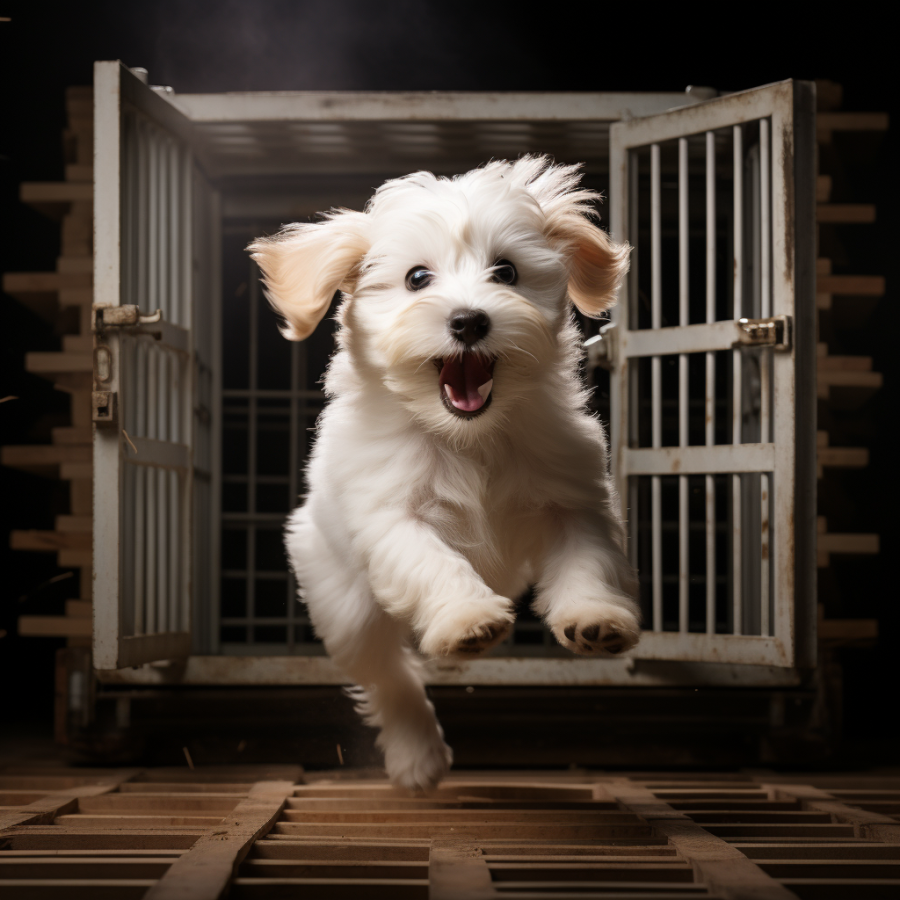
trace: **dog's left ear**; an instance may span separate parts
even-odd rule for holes
[[[580,210],[560,217],[561,221],[551,224],[550,239],[557,239],[570,249],[570,275],[568,293],[576,307],[586,316],[596,317],[615,304],[620,284],[628,270],[630,249],[629,245],[615,243]]]
[[[360,263],[369,247],[366,214],[342,209],[329,214],[323,222],[290,225],[274,236],[255,240],[247,249],[262,271],[266,295],[273,308],[286,320],[280,332],[289,340],[302,340],[309,336],[328,309],[337,290],[352,292]]]
[[[581,175],[578,166],[554,166],[547,158],[532,157],[519,160],[513,167],[521,170],[527,181],[526,187],[544,211],[547,237],[567,255],[570,266],[569,295],[579,311],[590,317],[596,317],[615,304],[619,287],[629,267],[630,248],[627,243],[615,243],[594,222],[595,215],[593,203],[601,197],[594,192],[578,186]]]

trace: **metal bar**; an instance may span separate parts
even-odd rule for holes
[[[247,483],[248,497],[247,510],[255,513],[256,495],[257,441],[257,401],[255,393],[257,387],[258,353],[259,272],[255,263],[251,261],[249,276],[250,285],[249,362],[249,381],[250,395],[248,401],[248,475]],[[247,571],[246,592],[247,614],[249,618],[255,618],[255,555],[256,527],[251,523],[247,529]],[[254,628],[250,625],[247,636],[250,643],[254,640]]]
[[[299,493],[298,486],[299,462],[299,401],[295,393],[299,386],[300,372],[300,342],[291,342],[291,381],[292,397],[290,401],[289,478],[290,503],[295,504]],[[297,602],[296,585],[292,571],[287,581],[286,611],[288,623],[287,642],[289,652],[293,650],[295,642],[294,628],[295,608]]]
[[[246,92],[195,94],[175,94],[169,102],[187,115],[193,123],[296,121],[302,122],[397,121],[400,108],[404,119],[427,121],[498,121],[497,100],[472,92],[415,92],[386,94],[379,92],[292,91],[288,92]],[[617,122],[627,117],[646,116],[699,102],[697,95],[679,92],[660,93],[624,92],[587,92],[533,93],[511,92],[502,94],[502,120],[507,121],[546,121]]]
[[[222,380],[222,248],[220,195],[210,188],[208,205],[206,211],[209,218],[208,236],[211,244],[210,264],[211,268],[209,287],[212,303],[211,359],[212,375],[211,393],[210,462],[212,472],[210,554],[210,625],[211,629],[210,652],[218,652],[220,644],[219,639],[221,544],[222,470],[222,407],[223,403]],[[198,177],[198,184],[204,183]]]
[[[188,235],[182,233],[183,192],[185,187],[182,182],[181,152],[177,143],[170,140],[168,153],[169,189],[169,258],[170,262],[169,283],[169,293],[170,321],[181,326],[184,320],[184,306],[187,299],[183,292],[182,272],[184,264],[183,243]]]
[[[715,286],[716,216],[715,183],[715,134],[710,130],[706,134],[706,317],[708,325],[716,320],[715,302],[716,298]],[[715,487],[712,475],[707,474],[705,479],[706,551],[706,634],[715,634],[716,565],[715,560]],[[715,355],[707,351],[705,361],[705,442],[707,447],[713,447],[715,440],[714,426],[715,404]]]
[[[743,136],[741,124],[733,126],[733,317],[738,321],[743,315]],[[735,473],[732,477],[732,501],[731,518],[733,634],[741,634],[743,630],[741,476]],[[742,438],[742,355],[740,350],[733,350],[732,356],[732,445],[740,445]]]
[[[760,120],[760,317],[771,316],[771,238],[770,173],[770,136],[769,119]],[[763,473],[760,478],[761,540],[760,556],[761,560],[760,582],[761,634],[766,635],[771,632],[770,613],[770,489],[769,476]],[[770,431],[770,369],[772,362],[772,352],[767,348],[761,348],[759,357],[760,379],[760,442],[768,442]]]
[[[146,531],[147,540],[146,563],[146,630],[149,635],[159,631],[157,619],[157,517],[158,513],[157,470],[150,467],[146,474],[146,496],[147,508]],[[158,407],[158,355],[155,347],[147,346],[147,357],[146,387],[147,395],[147,417],[146,436],[152,440],[157,440],[157,421],[155,412]]]
[[[172,214],[179,221],[180,241],[177,268],[173,282],[175,293],[180,297],[178,323],[188,331],[188,356],[172,358],[179,365],[182,379],[181,395],[183,399],[180,411],[181,439],[190,449],[190,464],[186,472],[171,474],[176,480],[179,504],[177,508],[178,526],[181,537],[179,544],[180,558],[178,588],[173,605],[172,627],[190,632],[192,628],[192,603],[199,586],[193,577],[194,543],[201,528],[200,523],[194,519],[194,470],[198,461],[197,454],[198,437],[195,426],[195,408],[200,406],[201,395],[200,386],[195,379],[197,358],[196,347],[196,330],[193,319],[193,310],[197,302],[194,290],[195,231],[192,226],[194,213],[192,171],[192,155],[185,146],[176,153],[176,177],[181,193],[181,201]],[[201,324],[202,330],[209,327],[208,320]],[[202,530],[208,533],[208,526]]]
[[[629,476],[645,475],[673,475],[751,473],[773,471],[775,463],[775,444],[755,444],[746,443],[735,448],[730,445],[648,448],[627,448],[624,454],[625,470]]]
[[[621,381],[620,423],[617,460],[618,476],[627,485],[629,534],[629,559],[636,570],[639,564],[639,486],[637,480],[624,474],[623,452],[626,447],[635,447],[639,444],[638,385],[638,366],[628,365],[624,376],[618,376]],[[625,334],[639,326],[639,258],[640,250],[639,233],[640,229],[639,214],[640,174],[637,154],[626,152],[622,154],[627,166],[626,194],[621,205],[621,211],[625,224],[624,230],[632,247],[631,267],[628,276],[628,305],[623,309],[626,319],[623,325]]]
[[[134,586],[135,620],[135,634],[142,634],[146,631],[145,610],[145,599],[146,577],[145,562],[147,538],[145,532],[146,504],[146,485],[147,475],[145,469],[137,468],[134,473],[135,483],[135,517],[134,521],[135,533],[134,537],[135,551]],[[135,378],[135,391],[133,404],[135,409],[134,436],[131,440],[138,440],[140,435],[145,432],[146,407],[146,359],[147,351],[143,342],[135,341],[134,352],[136,373]]]
[[[680,138],[678,143],[679,153],[679,225],[679,326],[684,327],[689,326],[689,189],[688,142],[686,138]],[[686,633],[689,628],[689,488],[687,475],[679,475],[679,632]],[[680,353],[679,358],[679,446],[685,449],[688,445],[689,405],[688,354]]]
[[[657,331],[661,326],[661,208],[660,185],[660,146],[654,143],[651,147],[651,328]],[[659,476],[653,476],[651,483],[652,587],[652,622],[654,631],[663,631],[662,561],[661,504],[661,485]],[[651,359],[651,382],[652,448],[661,448],[661,358],[654,355]]]

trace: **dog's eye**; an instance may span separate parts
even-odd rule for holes
[[[407,288],[412,291],[418,291],[430,284],[434,277],[432,272],[423,266],[416,266],[407,273],[405,281]]]
[[[517,281],[518,274],[514,265],[506,259],[500,259],[495,263],[491,274],[491,278],[493,282],[509,285],[514,285]]]

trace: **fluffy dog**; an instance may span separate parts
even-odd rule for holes
[[[503,638],[514,619],[515,599],[534,584],[536,610],[564,647],[583,655],[617,654],[633,646],[640,635],[634,573],[622,551],[623,533],[607,471],[607,449],[601,423],[586,410],[586,393],[579,376],[581,346],[570,304],[595,317],[612,305],[628,263],[629,247],[615,244],[590,219],[595,194],[579,187],[579,167],[554,165],[545,158],[527,157],[512,163],[498,161],[449,180],[423,171],[385,183],[362,211],[334,210],[317,223],[292,225],[248,247],[263,273],[266,296],[284,320],[283,335],[293,341],[309,336],[340,289],[338,347],[324,380],[330,402],[319,420],[317,441],[308,466],[309,495],[288,521],[285,545],[315,629],[335,663],[358,684],[359,712],[380,731],[378,739],[391,781],[411,789],[431,788],[445,774],[453,759],[423,686],[420,658],[483,652]]]

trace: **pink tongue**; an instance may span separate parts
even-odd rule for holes
[[[450,389],[449,398],[454,407],[467,412],[476,411],[484,405],[486,398],[482,398],[478,391],[480,386],[491,380],[492,376],[490,364],[474,353],[465,353],[460,357],[446,358],[440,374],[440,388],[443,392],[445,383]]]

